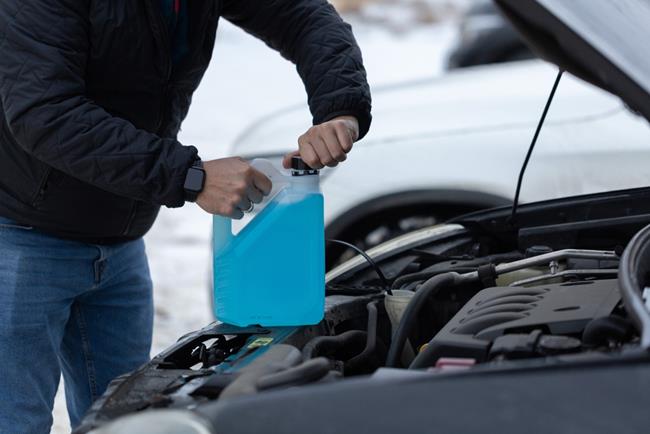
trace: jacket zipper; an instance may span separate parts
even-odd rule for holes
[[[33,207],[36,207],[43,198],[45,194],[45,188],[50,177],[52,171],[52,167],[48,166],[45,171],[43,176],[34,195],[31,203]]]
[[[162,54],[165,64],[165,84],[159,108],[158,119],[158,123],[156,130],[159,134],[163,123],[164,111],[168,94],[169,83],[171,79],[172,73],[171,44],[168,32],[162,27],[164,24],[164,19],[159,7],[152,4],[152,0],[145,1],[149,14],[149,20],[156,42],[162,47]],[[132,203],[131,208],[123,234],[124,236],[128,235],[132,227],[133,222],[136,216],[138,207],[138,201],[134,200]]]
[[[172,49],[171,42],[168,31],[164,30],[164,18],[161,11],[157,6],[153,5],[151,0],[145,2],[149,10],[149,14],[151,27],[157,42],[162,46],[163,56],[165,63],[164,67],[166,71],[165,84],[159,108],[158,123],[156,130],[160,135],[164,120],[164,114],[173,72],[172,55]],[[123,235],[127,236],[131,228],[137,212],[138,202],[134,200],[131,209]],[[202,22],[201,28],[206,28],[208,20],[207,19]]]
[[[172,58],[172,47],[169,33],[165,28],[165,23],[164,18],[159,6],[152,4],[152,0],[147,0],[146,4],[149,9],[149,19],[154,36],[161,49],[164,61],[165,75],[165,83],[159,108],[158,119],[156,130],[159,135],[163,125],[165,108],[167,100],[173,71]]]

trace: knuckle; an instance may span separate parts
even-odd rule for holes
[[[337,146],[332,152],[332,156],[336,159],[342,158],[345,157],[345,153],[342,144],[341,146]]]
[[[338,124],[336,127],[336,129],[337,133],[344,136],[345,137],[349,137],[351,134],[350,130],[349,130],[345,124]]]

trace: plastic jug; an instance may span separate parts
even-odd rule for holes
[[[214,307],[217,320],[242,327],[251,325],[272,326],[286,326],[311,325],[320,322],[324,314],[325,284],[325,258],[323,196],[320,191],[318,171],[310,169],[299,157],[293,157],[291,173],[281,171],[266,160],[254,160],[251,165],[271,179],[273,188],[269,196],[260,204],[256,206],[256,212],[246,217],[249,221],[238,234],[233,234],[233,220],[216,215],[213,220],[214,268]]]

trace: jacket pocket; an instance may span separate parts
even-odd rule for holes
[[[53,169],[49,166],[47,166],[44,173],[41,178],[37,186],[36,190],[32,196],[31,205],[36,208],[41,201],[44,197],[47,189],[47,184]]]

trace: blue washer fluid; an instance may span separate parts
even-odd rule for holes
[[[324,203],[320,190],[318,172],[307,167],[298,157],[294,157],[291,175],[280,172],[268,160],[254,160],[251,164],[271,179],[273,186],[271,194],[257,207],[257,211],[245,217],[248,222],[237,234],[233,234],[233,220],[216,215],[213,220],[214,274],[214,308],[217,319],[225,323],[243,327],[252,325],[271,326],[292,326],[317,324],[324,317],[325,286]]]

